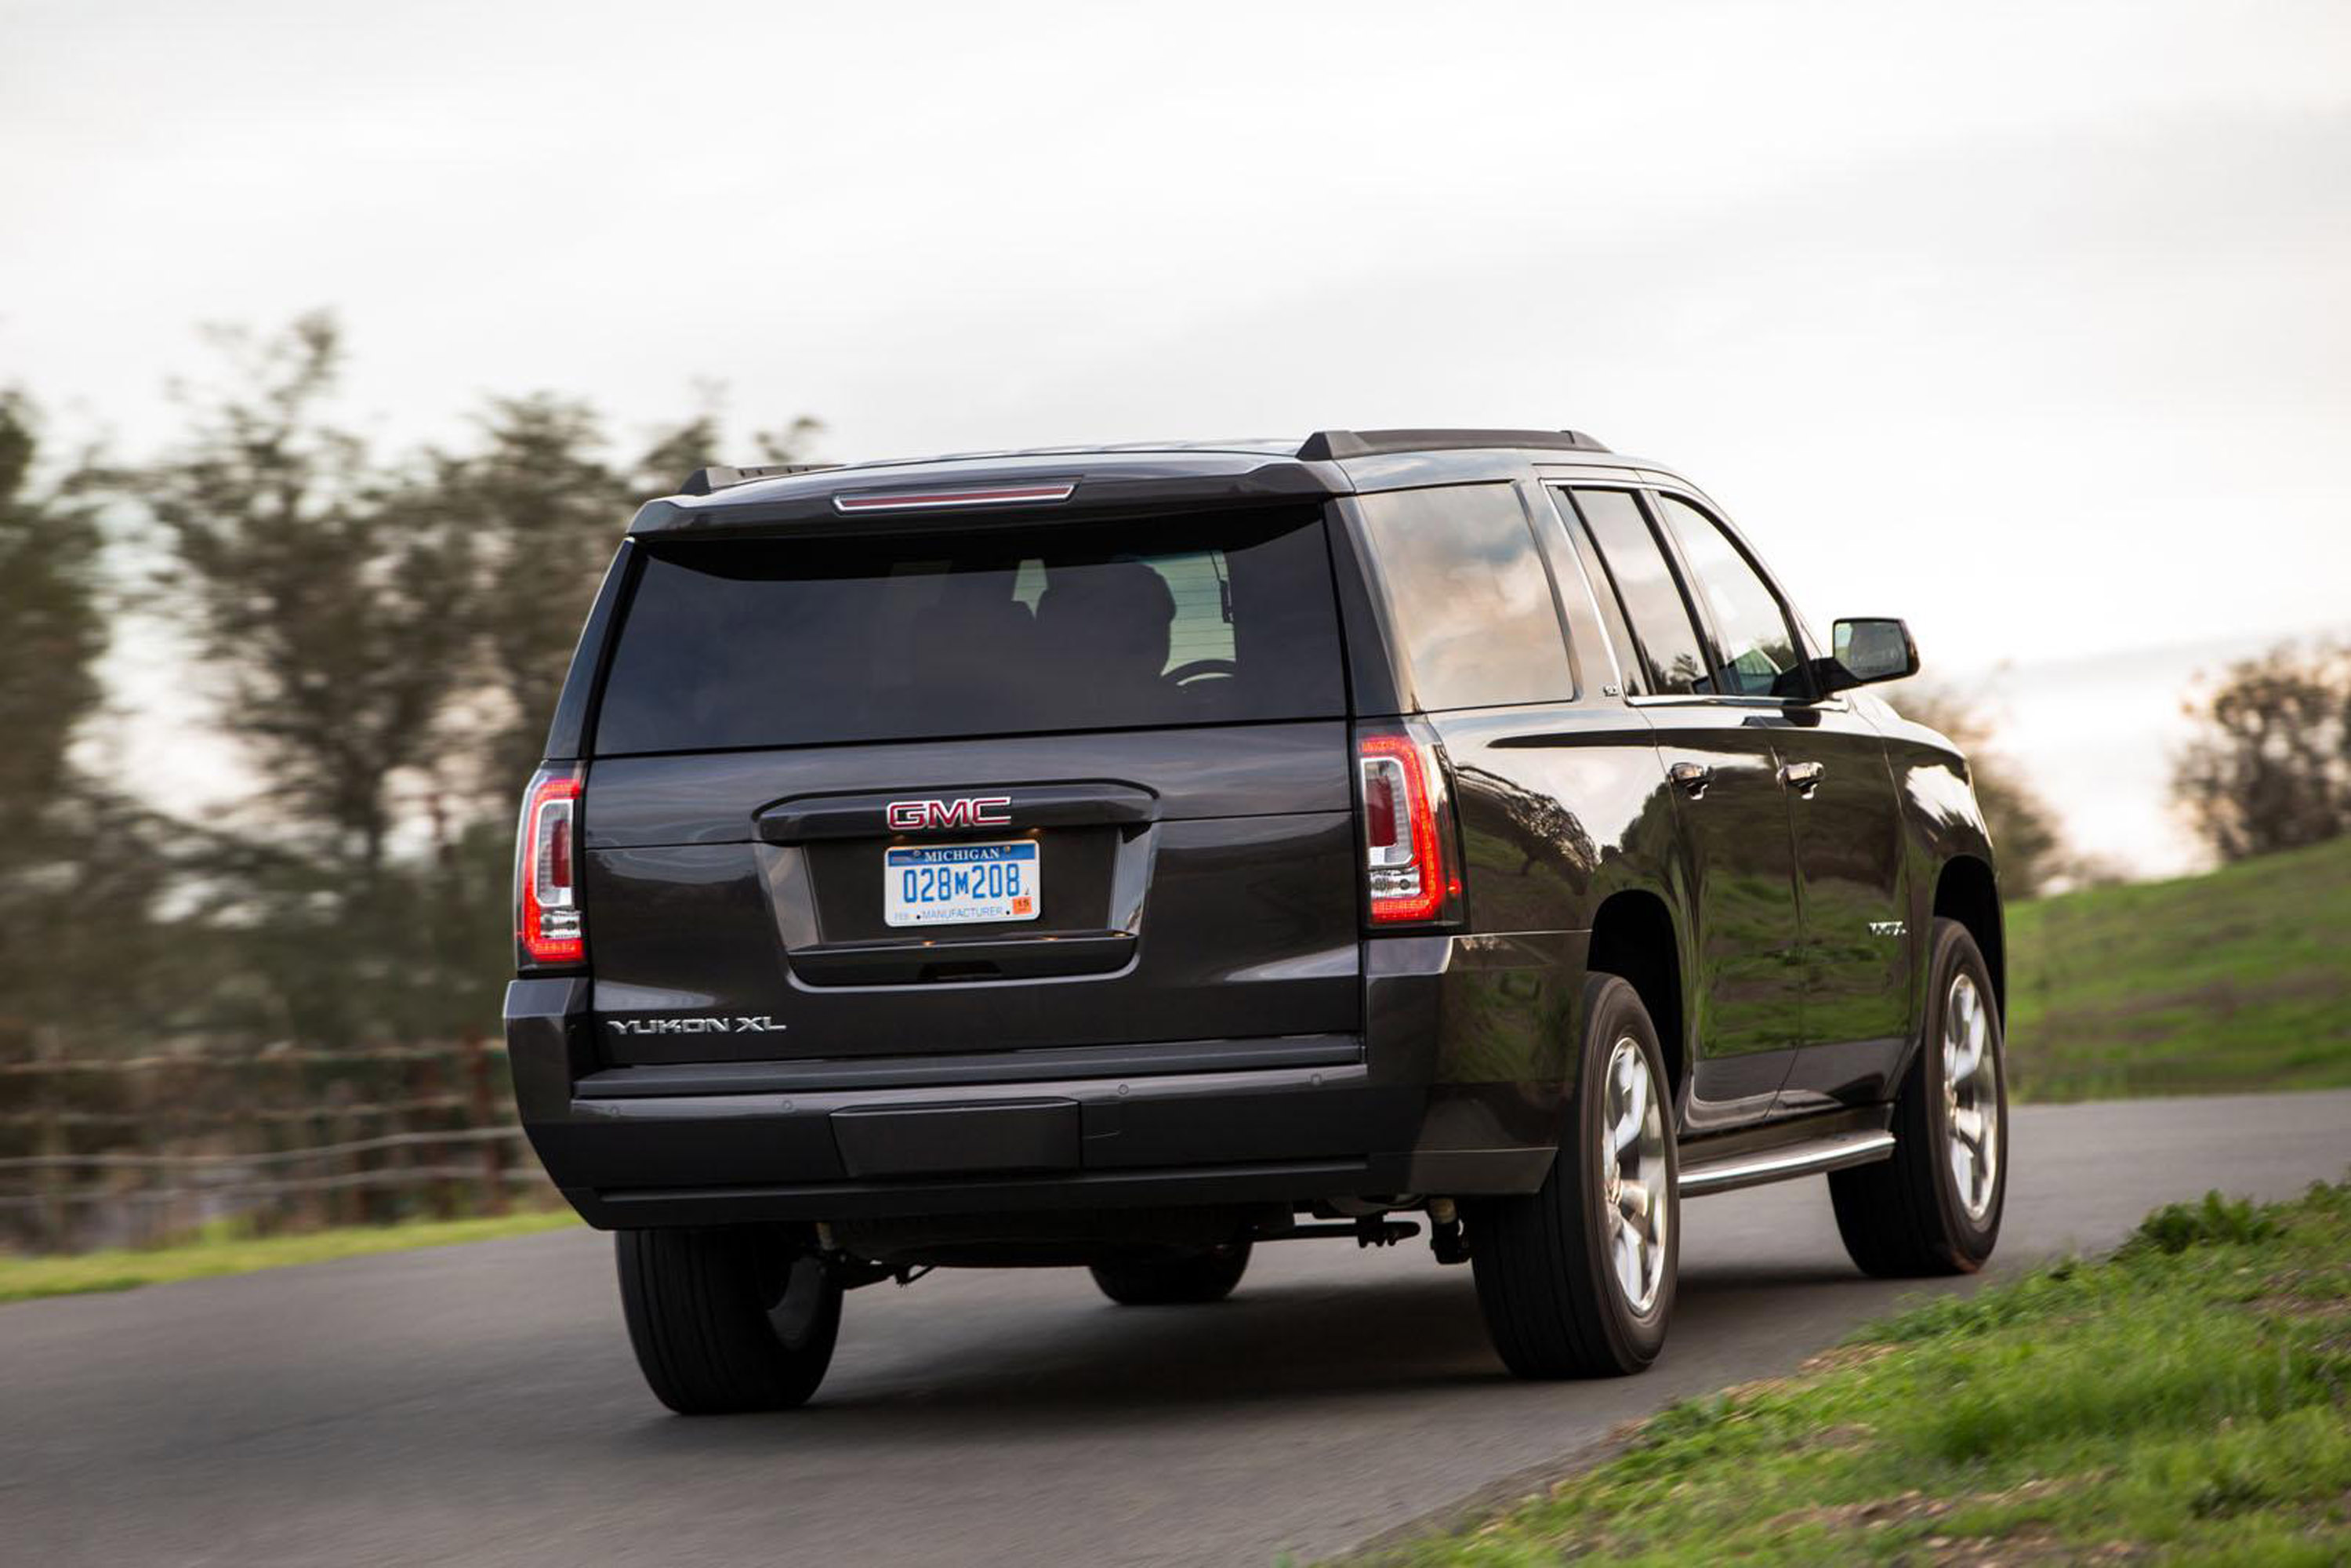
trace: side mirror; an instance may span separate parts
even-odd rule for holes
[[[1903,679],[1917,674],[1920,666],[1917,648],[1903,621],[1892,618],[1838,619],[1833,625],[1833,655],[1819,663],[1823,691],[1832,693],[1865,685]]]

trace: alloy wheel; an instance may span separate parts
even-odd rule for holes
[[[1663,1281],[1669,1215],[1663,1111],[1646,1051],[1629,1034],[1615,1041],[1607,1064],[1600,1158],[1605,1235],[1613,1273],[1623,1297],[1635,1314],[1645,1315],[1654,1308]]]
[[[1990,1016],[1973,977],[1963,971],[1953,977],[1942,1010],[1943,1090],[1948,1158],[1957,1192],[1970,1220],[1980,1223],[1989,1210],[1996,1186],[2001,1156],[1997,1054],[1993,1049]]]

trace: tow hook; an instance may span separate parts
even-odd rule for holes
[[[1427,1209],[1431,1221],[1431,1244],[1433,1256],[1440,1265],[1460,1264],[1469,1260],[1470,1250],[1456,1205],[1449,1199],[1437,1198],[1429,1200]]]

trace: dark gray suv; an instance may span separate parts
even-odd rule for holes
[[[1676,474],[1571,433],[1425,430],[1019,453],[806,469],[705,469],[636,515],[588,620],[521,821],[508,1038],[522,1118],[549,1173],[590,1224],[614,1230],[630,1336],[654,1393],[684,1413],[800,1404],[828,1367],[845,1291],[936,1266],[1085,1266],[1118,1303],[1208,1303],[1235,1289],[1257,1244],[1329,1237],[1384,1245],[1427,1231],[1439,1263],[1468,1262],[1499,1357],[1529,1376],[1628,1373],[1656,1357],[1671,1312],[1681,1197],[1823,1172],[1853,1259],[1880,1275],[1973,1270],[1993,1247],[2005,1188],[2001,916],[1992,853],[1962,756],[1855,687],[1917,669],[1901,622],[1847,619],[1821,641],[1711,501]]]

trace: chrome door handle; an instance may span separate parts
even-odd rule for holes
[[[1784,785],[1793,788],[1802,797],[1810,798],[1816,789],[1825,774],[1825,766],[1816,760],[1783,765],[1780,770],[1780,777]]]
[[[1670,781],[1691,799],[1696,800],[1702,797],[1713,776],[1713,770],[1710,767],[1688,761],[1673,763],[1667,771]]]

